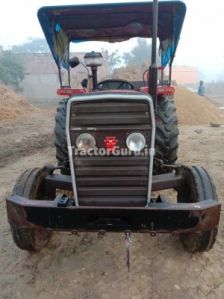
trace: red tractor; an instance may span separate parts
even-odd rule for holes
[[[61,87],[58,94],[67,96],[59,104],[56,116],[55,139],[57,166],[50,165],[25,171],[16,182],[12,195],[7,198],[7,210],[13,238],[19,248],[30,251],[37,251],[47,244],[54,230],[81,231],[108,231],[149,233],[153,235],[157,233],[166,233],[179,234],[185,249],[191,252],[205,251],[211,249],[216,239],[220,214],[220,206],[212,179],[203,167],[176,165],[178,142],[178,132],[176,111],[173,99],[174,89],[171,85],[171,70],[186,11],[185,3],[179,1],[154,1],[150,2],[139,2],[107,4],[42,7],[38,12],[38,18],[58,68]],[[110,79],[98,83],[97,76],[98,67],[102,65],[102,54],[94,51],[86,54],[84,58],[85,64],[76,57],[70,58],[69,47],[71,42],[102,41],[114,42],[128,40],[135,37],[152,38],[152,53],[151,64],[144,77],[145,81],[141,87],[135,88],[134,84],[126,80]],[[70,69],[81,63],[89,71],[88,79],[82,81],[83,88],[73,90],[70,86]],[[176,202],[173,203],[161,193],[169,188],[176,191]],[[159,40],[161,63],[157,66],[157,44]],[[169,65],[169,79],[164,81],[164,68]],[[67,83],[65,83],[65,74],[62,69],[67,70]],[[158,81],[158,71],[162,72]]]

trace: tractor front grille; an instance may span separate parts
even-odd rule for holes
[[[149,163],[149,155],[141,155],[137,156],[133,155],[117,156],[111,155],[101,156],[81,156],[73,154],[73,160],[75,173],[75,177],[79,203],[80,205],[119,206],[144,206],[146,202],[148,187]],[[107,136],[114,136],[118,141],[117,147],[127,150],[126,139],[129,134],[135,132],[141,132],[145,137],[149,148],[151,141],[151,128],[150,109],[147,101],[140,100],[136,99],[135,101],[108,99],[104,101],[91,100],[81,101],[72,101],[70,109],[70,122],[69,129],[71,144],[75,149],[75,142],[78,135],[84,133],[90,133],[95,137],[97,149],[106,147],[104,141]]]

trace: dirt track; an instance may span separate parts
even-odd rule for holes
[[[223,299],[224,289],[224,243],[223,214],[222,214],[218,240],[213,250],[204,254],[191,255],[183,251],[180,243],[177,237],[165,236],[159,236],[155,238],[145,235],[134,235],[131,247],[131,272],[127,273],[124,234],[107,234],[102,240],[98,240],[96,234],[81,234],[77,236],[69,234],[55,233],[48,247],[39,254],[30,254],[17,249],[11,238],[6,216],[4,197],[9,193],[16,178],[24,169],[50,162],[54,162],[54,148],[48,146],[52,144],[53,117],[48,121],[43,114],[39,119],[34,117],[16,123],[9,128],[1,128],[0,135],[0,144],[3,149],[6,139],[9,147],[15,145],[15,139],[27,140],[25,148],[21,147],[21,142],[17,142],[20,146],[8,156],[7,167],[1,168],[0,187],[1,200],[0,205],[0,298],[49,299],[53,298],[80,299],[110,299],[114,298],[123,299],[146,299],[205,298]],[[189,164],[197,164],[205,166],[214,177],[217,186],[220,199],[224,198],[223,173],[224,161],[223,149],[224,139],[224,126],[215,129],[204,125],[198,127],[182,127],[180,139],[180,161]],[[44,149],[35,148],[37,135]],[[18,158],[17,151],[22,148],[20,153]],[[27,138],[32,133],[32,137]]]

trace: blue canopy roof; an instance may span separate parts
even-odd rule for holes
[[[118,3],[110,4],[106,3],[102,4],[58,6],[41,7],[38,12],[38,16],[40,23],[53,56],[58,66],[68,68],[69,50],[69,46],[70,42],[96,41],[103,41],[114,42],[127,40],[133,37],[143,37],[148,38],[152,37],[152,24],[153,18],[152,14],[153,6],[153,2],[133,2],[129,3]],[[162,66],[166,66],[169,62],[173,60],[180,36],[181,31],[186,11],[186,7],[184,3],[180,1],[159,1],[159,9],[158,36],[160,40],[160,45],[162,52]]]

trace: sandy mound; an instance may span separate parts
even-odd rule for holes
[[[10,88],[3,85],[0,85],[0,121],[11,120],[27,114],[27,113],[35,110],[37,109],[27,102],[27,101],[23,96],[19,95],[16,93],[11,89]]]
[[[193,93],[185,88],[181,87],[176,87],[175,99],[177,110],[178,117],[180,125],[197,125],[213,123],[224,123],[224,114],[214,105],[207,99],[203,97],[198,96],[197,94]],[[22,96],[17,94],[11,89],[3,85],[0,85],[0,121],[14,120],[19,117],[24,116],[31,112],[35,111],[39,109],[28,103],[26,99]]]
[[[194,93],[183,87],[175,87],[176,91],[175,95],[175,99],[177,110],[178,117],[180,125],[200,125],[212,123],[224,123],[224,114],[208,99],[201,97]],[[130,81],[141,81],[143,72],[147,69],[147,65],[143,65],[136,68],[132,66],[122,67],[114,70],[113,78],[124,78]]]
[[[224,114],[214,105],[207,99],[203,97],[198,96],[197,94],[193,93],[185,88],[181,87],[176,87],[175,100],[176,104],[179,123],[181,125],[197,125],[213,123],[224,123]]]

